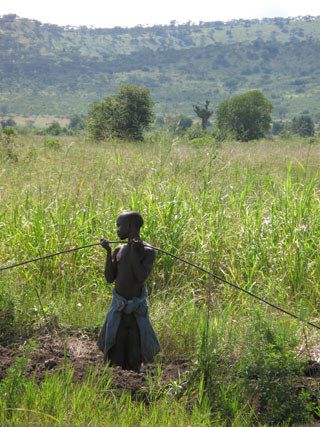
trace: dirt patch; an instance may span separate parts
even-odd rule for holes
[[[44,379],[47,371],[49,375],[61,371],[66,363],[73,368],[74,372],[73,379],[74,382],[83,381],[91,370],[97,369],[101,374],[105,368],[103,360],[103,355],[98,348],[95,341],[86,336],[71,336],[64,338],[58,336],[46,335],[36,340],[36,348],[26,355],[29,359],[27,376],[31,377],[35,377],[39,383]],[[171,384],[171,381],[180,382],[187,373],[190,368],[190,362],[183,360],[178,360],[168,364],[153,364],[143,365],[140,373],[129,371],[125,371],[118,367],[108,368],[112,374],[112,387],[116,389],[130,391],[133,395],[148,389],[148,385],[150,381],[160,369],[161,373],[161,381],[158,385],[160,388]],[[7,370],[14,362],[16,357],[23,357],[27,342],[8,346],[0,346],[0,380],[4,378],[7,374]]]
[[[18,115],[13,117],[13,118],[19,126],[33,125],[37,127],[45,127],[54,122],[58,122],[61,126],[67,126],[68,123],[69,125],[70,120],[65,118],[59,118],[55,116],[31,116],[27,117],[19,116]]]

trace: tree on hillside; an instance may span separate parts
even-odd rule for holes
[[[77,114],[73,114],[70,118],[70,122],[68,126],[69,128],[69,129],[77,131],[80,130],[84,130],[86,126],[85,121],[85,117]]]
[[[311,116],[307,115],[300,115],[302,116],[295,117],[293,118],[292,123],[292,131],[297,134],[303,137],[312,136],[314,135],[315,126]]]
[[[143,139],[143,131],[153,122],[153,102],[150,96],[149,89],[131,84],[126,84],[121,86],[118,94],[109,96],[100,102],[91,104],[89,110],[87,123],[89,132],[95,140],[103,140],[110,136],[114,136],[119,138],[139,140]]]
[[[211,116],[212,116],[213,112],[214,111],[209,110],[209,105],[210,103],[207,99],[204,106],[204,107],[199,106],[197,105],[193,105],[193,109],[199,118],[201,118],[202,124],[202,128],[205,129],[208,125],[208,121]]]
[[[236,96],[219,104],[216,110],[216,125],[219,131],[224,135],[229,135],[240,141],[247,141],[263,137],[270,127],[272,121],[271,114],[273,106],[269,100],[258,90],[253,90],[239,96]]]
[[[6,116],[8,112],[8,108],[6,104],[4,104],[0,106],[0,116],[2,119]]]
[[[3,129],[9,127],[15,127],[16,125],[16,123],[14,119],[10,118],[6,119],[4,119],[0,121],[0,123]]]
[[[185,133],[187,129],[191,127],[193,123],[193,120],[189,117],[182,114],[181,115],[174,117],[175,116],[170,116],[166,118],[166,123],[165,121],[166,127],[170,129],[169,130],[175,134],[183,134]]]
[[[44,133],[51,135],[57,136],[63,134],[64,132],[64,128],[62,128],[60,124],[58,122],[54,121],[45,129],[44,128]]]

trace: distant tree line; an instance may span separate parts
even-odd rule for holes
[[[298,135],[302,137],[309,137],[315,135],[315,124],[311,116],[307,114],[302,114],[302,115],[294,117],[292,121],[285,121],[279,120],[273,122],[273,134],[278,135],[285,134],[285,132],[289,132]]]
[[[232,139],[244,142],[264,137],[270,131],[273,123],[272,132],[278,134],[285,129],[304,137],[314,135],[315,126],[311,116],[305,114],[294,118],[291,122],[285,124],[281,121],[272,122],[273,104],[263,95],[262,91],[254,90],[223,101],[216,107],[214,126],[209,121],[214,111],[209,109],[210,101],[206,100],[204,105],[194,104],[192,109],[201,122],[201,128],[193,127],[193,121],[190,117],[183,115],[166,119],[158,118],[155,126],[166,126],[174,133],[178,135],[188,134],[190,139],[199,138],[205,135],[207,128],[211,128],[209,133],[220,140],[227,139]],[[110,137],[138,140],[143,139],[143,132],[150,126],[154,117],[152,111],[153,103],[148,89],[134,85],[121,85],[118,94],[107,97],[101,102],[91,104],[88,114],[87,124],[89,132],[95,140],[104,140]]]
[[[202,124],[194,127],[192,118],[182,115],[164,120],[159,118],[155,121],[157,126],[165,125],[174,133],[180,135],[188,135],[190,139],[201,138],[209,134],[219,140],[232,139],[244,142],[264,137],[271,129],[274,134],[279,134],[284,131],[289,131],[304,137],[315,135],[315,125],[310,115],[304,114],[297,116],[290,122],[276,121],[272,122],[273,104],[263,95],[262,91],[255,90],[226,99],[218,105],[215,111],[215,120],[213,126],[209,120],[214,112],[209,107],[210,101],[206,100],[204,104],[193,104],[193,110]],[[149,89],[131,84],[124,84],[119,89],[118,94],[108,96],[100,102],[92,103],[89,108],[87,117],[73,114],[67,127],[62,127],[58,122],[54,121],[47,128],[33,130],[37,134],[58,136],[63,135],[72,135],[87,129],[92,138],[98,141],[114,138],[133,140],[142,140],[144,131],[148,129],[153,122],[154,116],[152,109],[154,104],[151,98]],[[8,129],[17,125],[12,118],[4,119],[5,107],[2,112],[2,118],[0,122],[2,129]]]
[[[91,105],[88,114],[88,129],[92,137],[96,140],[103,140],[109,137],[127,138],[141,140],[143,136],[143,132],[151,123],[153,119],[152,107],[153,103],[148,89],[139,87],[135,85],[122,85],[118,94],[107,97],[102,101]],[[234,97],[221,103],[216,110],[216,128],[219,133],[220,137],[230,137],[242,141],[246,141],[263,137],[270,127],[272,121],[271,116],[273,106],[260,91],[251,91],[246,94]],[[193,105],[194,111],[201,120],[202,130],[206,129],[209,124],[208,120],[214,112],[208,108],[210,103],[207,99],[204,106]],[[175,126],[175,131],[182,132],[189,128],[193,121],[181,116]]]

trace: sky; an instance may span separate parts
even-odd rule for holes
[[[77,26],[85,25],[100,28],[111,28],[116,26],[127,27],[153,25],[159,24],[163,25],[168,24],[173,20],[182,23],[189,21],[196,23],[200,21],[206,22],[219,20],[226,21],[233,19],[250,19],[268,17],[290,17],[310,15],[315,16],[320,16],[320,0],[281,0],[277,1],[259,0],[201,0],[195,1],[189,0],[163,0],[159,1],[149,0],[93,0],[87,1],[75,0],[2,0],[0,6],[0,16],[12,13],[24,18],[35,19],[43,23]]]

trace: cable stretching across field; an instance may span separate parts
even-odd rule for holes
[[[303,321],[298,316],[256,295],[251,292],[244,289],[238,286],[227,280],[222,278],[207,270],[193,263],[171,253],[162,249],[156,247],[148,243],[144,242],[148,246],[159,252],[163,253],[176,259],[201,271],[228,285],[233,287],[266,304],[298,320]],[[0,271],[6,270],[23,265],[52,257],[70,252],[76,251],[82,249],[100,245],[100,243],[91,244],[62,251],[37,258],[9,266],[0,268]],[[306,323],[311,326],[320,330],[320,327],[308,321]],[[110,244],[128,243],[123,241],[109,241]]]
[[[193,263],[173,254],[159,248],[157,248],[149,244],[146,244],[156,250],[172,257],[191,266],[196,268],[201,271],[217,279],[218,280],[223,282],[243,292],[274,308],[294,318],[303,321],[298,316],[272,303],[271,303],[264,299],[230,282],[199,266]],[[320,327],[310,322],[305,322],[308,324],[320,330]]]
[[[91,244],[62,251],[44,256],[26,261],[8,266],[0,268],[0,271],[7,270],[13,268],[30,263],[41,260],[45,259],[59,255],[75,251],[82,249],[100,245],[100,243],[93,243],[95,244]],[[111,241],[108,243],[125,243],[122,241]]]

